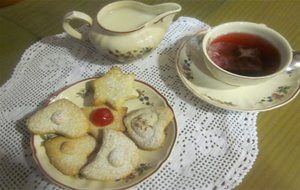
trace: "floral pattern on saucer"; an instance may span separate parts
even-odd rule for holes
[[[181,66],[181,68],[185,76],[188,80],[193,80],[194,78],[192,74],[191,65],[191,60],[190,55],[187,55],[187,56],[186,60],[185,58]]]
[[[178,50],[176,58],[176,67],[179,77],[187,88],[196,96],[206,102],[218,107],[236,111],[265,111],[277,108],[286,104],[293,100],[299,93],[300,89],[300,69],[292,70],[294,71],[284,72],[270,80],[259,84],[239,87],[230,85],[222,82],[214,78],[207,69],[201,57],[201,44],[202,34],[196,34],[184,42]]]
[[[235,107],[233,106],[238,106],[236,105],[231,102],[224,101],[214,98],[210,96],[206,95],[207,97],[208,98],[213,101],[220,104]]]
[[[279,86],[278,89],[269,96],[268,97],[264,97],[259,103],[272,102],[278,100],[280,100],[285,97],[288,93],[288,90],[292,87],[288,86]]]
[[[125,182],[129,182],[128,181],[133,179],[141,175],[147,170],[151,168],[151,165],[148,163],[141,163],[138,168],[137,167],[134,171],[124,178],[115,180],[117,181],[124,180]]]

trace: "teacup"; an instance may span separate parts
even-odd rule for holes
[[[269,80],[286,70],[288,66],[292,63],[293,57],[293,51],[288,41],[279,33],[263,24],[260,24],[248,22],[230,22],[219,25],[208,30],[203,38],[201,50],[203,54],[203,59],[208,69],[215,78],[225,83],[236,86],[253,85]]]

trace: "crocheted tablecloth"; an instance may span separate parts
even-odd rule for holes
[[[154,87],[166,98],[174,110],[178,126],[178,138],[173,151],[166,163],[159,172],[136,187],[138,189],[232,189],[240,183],[252,166],[258,153],[258,142],[256,128],[257,113],[241,112],[230,111],[215,107],[204,102],[190,93],[177,76],[174,60],[177,50],[185,36],[192,34],[208,26],[195,18],[181,17],[174,21],[158,48],[148,56],[129,64],[118,64],[103,56],[88,42],[79,41],[70,37],[64,33],[58,35],[47,37],[34,44],[25,51],[12,76],[0,89],[0,120],[1,124],[0,133],[0,154],[1,158],[0,165],[0,189],[61,189],[49,181],[38,168],[32,157],[32,152],[30,146],[30,135],[25,125],[28,115],[40,108],[51,94],[65,86],[89,77],[99,76],[108,71],[112,65],[118,65],[125,72],[132,72],[136,74],[138,80],[142,80]]]

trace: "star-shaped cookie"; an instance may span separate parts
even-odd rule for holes
[[[138,95],[137,91],[133,88],[133,84],[135,79],[135,75],[133,74],[124,74],[119,67],[112,67],[105,75],[100,78],[95,80],[93,83],[94,91],[94,104],[96,105],[107,104],[113,108],[117,110],[121,108],[125,101],[132,98],[138,97]]]

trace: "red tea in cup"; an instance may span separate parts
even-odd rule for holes
[[[210,59],[217,65],[223,69],[238,75],[249,76],[262,76],[271,74],[277,71],[280,65],[280,55],[279,50],[275,47],[270,42],[263,38],[253,34],[243,33],[239,33],[230,33],[219,36],[216,38],[209,44],[207,52]]]

